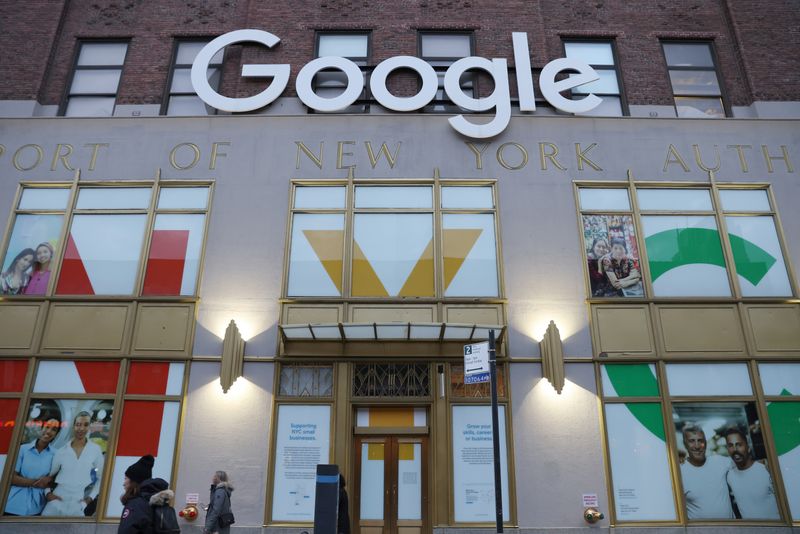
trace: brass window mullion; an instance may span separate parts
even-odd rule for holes
[[[353,284],[352,276],[353,268],[352,262],[355,244],[354,239],[355,211],[354,207],[355,201],[355,190],[354,179],[351,174],[348,179],[345,189],[345,209],[343,213],[343,226],[344,230],[343,251],[342,293],[341,297],[344,299],[351,297]],[[346,322],[349,320],[347,316],[342,316],[342,322]],[[349,310],[344,309],[343,313],[349,313]]]
[[[97,510],[94,517],[95,521],[106,519],[106,510],[111,491],[110,487],[115,469],[114,470],[117,460],[117,448],[119,441],[119,435],[121,431],[122,419],[121,415],[124,409],[124,396],[131,363],[131,360],[127,358],[120,359],[120,365],[116,393],[114,399],[114,405],[111,426],[109,429],[109,438],[107,442],[107,451],[113,451],[113,462],[108,462],[109,455],[106,453],[106,460],[102,475],[100,489],[98,496]],[[87,394],[83,394],[85,399]]]
[[[151,189],[151,196],[149,209],[146,213],[145,235],[143,237],[140,253],[139,264],[137,271],[137,278],[134,287],[134,296],[138,296],[142,294],[145,274],[154,225],[157,202],[160,195],[159,172]]]
[[[781,519],[788,520],[791,525],[793,519],[777,453],[774,447],[774,433],[772,429],[764,393],[760,377],[760,372],[757,361],[754,359],[749,362],[749,370],[752,386],[756,399],[756,408],[762,430],[762,434],[767,455],[768,467],[768,473],[772,476],[775,495]]]
[[[66,251],[66,243],[71,230],[73,214],[77,201],[80,179],[80,169],[77,169],[73,180],[69,188],[70,192],[68,198],[67,204],[63,213],[63,221],[58,243],[60,249],[51,263],[51,274],[47,290],[46,295],[52,296],[55,294]],[[37,343],[41,344],[43,336],[37,336]]]
[[[443,299],[445,294],[444,277],[444,265],[443,248],[444,244],[443,227],[443,210],[441,202],[441,184],[439,171],[437,167],[434,174],[433,197],[433,233],[432,237],[433,241],[434,267],[434,294],[436,299]],[[440,312],[439,319],[444,320],[444,311],[442,306],[437,306]]]
[[[730,287],[733,293],[732,296],[738,300],[742,298],[742,294],[738,278],[732,249],[729,238],[725,217],[719,192],[719,188],[714,176],[713,171],[709,171],[709,177],[711,188],[711,195],[712,205],[715,209],[715,215],[725,258],[727,275]],[[755,347],[747,347],[751,349]]]
[[[663,423],[666,434],[666,440],[667,458],[672,480],[673,496],[673,501],[675,506],[677,518],[681,524],[687,524],[688,519],[685,506],[685,500],[683,490],[683,485],[681,475],[676,453],[678,449],[676,441],[672,416],[673,411],[667,378],[666,368],[666,364],[663,360],[656,363],[656,372],[662,399],[661,403]]]
[[[772,211],[773,222],[783,257],[786,270],[793,296],[796,297],[800,294],[800,288],[797,281],[797,274],[794,269],[793,264],[787,256],[788,246],[783,231],[783,227],[780,220],[773,192],[771,186],[767,186],[766,190]]]
[[[648,257],[645,244],[644,228],[639,207],[637,192],[637,184],[634,179],[632,173],[629,173],[629,185],[628,189],[630,198],[630,213],[633,218],[634,226],[639,254],[639,267],[645,293],[645,297],[654,298],[654,290],[652,284]],[[655,326],[653,323],[654,331],[656,333]],[[655,316],[651,317],[655,322]]]
[[[202,213],[204,217],[203,232],[200,253],[192,296],[197,298],[203,277],[205,262],[205,256],[211,216],[211,208],[215,186],[215,182],[209,182],[207,185],[207,196],[206,209],[196,214]],[[162,183],[160,181],[159,192],[159,197]],[[197,307],[195,307],[195,315],[197,312]],[[163,213],[161,210],[156,213]]]

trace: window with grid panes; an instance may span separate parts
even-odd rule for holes
[[[565,54],[567,58],[582,60],[591,66],[601,78],[597,81],[577,87],[572,89],[572,94],[578,98],[583,98],[591,93],[601,98],[603,102],[596,108],[583,115],[604,116],[621,116],[627,114],[625,108],[621,90],[622,84],[616,64],[613,43],[609,41],[584,41],[570,40],[564,42]]]
[[[191,83],[191,71],[194,60],[201,49],[207,44],[210,40],[186,40],[176,42],[169,85],[169,90],[164,108],[162,113],[168,115],[209,115],[216,114],[216,109],[204,103],[197,95]],[[220,83],[224,51],[220,50],[211,59],[207,73],[209,84],[213,90],[218,91]]]
[[[128,46],[128,42],[80,42],[79,48],[67,96],[60,114],[67,116],[87,116],[96,117],[113,116],[117,93]]]
[[[313,296],[394,298],[413,297],[495,297],[499,295],[499,286],[494,187],[486,183],[471,185],[439,185],[419,183],[405,185],[360,183],[351,188],[346,185],[305,185],[298,182],[294,186],[291,220],[287,297]],[[438,188],[438,204],[434,202],[434,187]],[[434,235],[441,244],[440,249],[434,247]],[[345,243],[345,235],[351,236],[351,243]],[[441,256],[435,256],[435,250],[441,250]]]
[[[316,58],[331,56],[343,57],[352,61],[364,71],[369,61],[369,34],[365,32],[349,33],[317,33]],[[334,98],[342,93],[347,86],[347,77],[345,73],[338,70],[323,70],[316,75],[314,81],[314,89],[316,94],[323,98]],[[356,113],[369,111],[369,104],[357,103],[338,112]],[[368,83],[365,74],[364,90],[358,100],[366,100]]]
[[[209,184],[183,187],[162,182],[154,187],[152,181],[112,187],[99,184],[80,184],[73,198],[70,184],[51,184],[46,187],[23,184],[7,241],[0,282],[0,295],[110,295],[195,296],[204,239],[210,189]]]
[[[794,474],[800,463],[800,402],[800,365],[791,363],[753,362],[672,362],[606,363],[600,366],[603,406],[611,480],[612,511],[617,522],[669,521],[687,523],[698,521],[728,522],[747,521],[777,522],[786,519],[780,503],[787,503],[792,520],[796,521],[800,512],[800,481]]]
[[[444,89],[444,78],[447,68],[459,59],[471,56],[473,48],[473,33],[450,33],[420,32],[419,37],[420,57],[432,66],[436,72],[438,81],[438,87],[435,98],[434,103],[423,109],[429,112],[454,112],[460,109],[449,102]],[[461,77],[460,86],[465,95],[475,97],[475,75],[468,72]]]
[[[724,118],[727,114],[726,106],[724,102],[712,44],[708,42],[661,42],[668,69],[678,117],[689,118]]]
[[[645,286],[656,297],[790,297],[795,294],[789,277],[776,214],[768,188],[759,185],[721,184],[715,189],[701,183],[694,187],[670,187],[650,183],[635,187],[604,188],[578,187],[584,248],[591,297],[640,297],[645,295]],[[636,194],[635,210],[629,194]]]

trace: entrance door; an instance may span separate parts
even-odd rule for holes
[[[365,436],[356,438],[355,448],[356,456],[355,466],[354,519],[355,534],[422,534],[426,533],[427,505],[427,436],[404,437],[396,436]]]

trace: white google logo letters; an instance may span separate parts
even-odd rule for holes
[[[487,123],[475,123],[460,115],[448,119],[451,126],[460,133],[471,138],[488,138],[499,134],[507,127],[511,116],[511,103],[507,63],[506,59],[488,59],[480,57],[466,57],[455,62],[447,69],[444,79],[444,90],[450,100],[456,105],[469,111],[480,112],[494,108],[496,115]],[[274,35],[263,30],[245,29],[227,33],[213,40],[202,49],[194,61],[191,73],[192,84],[199,97],[210,106],[228,112],[246,112],[267,106],[282,94],[288,83],[291,65],[242,65],[242,77],[272,77],[270,85],[259,94],[244,98],[230,98],[219,94],[209,85],[206,74],[211,58],[226,46],[243,42],[255,42],[271,48],[281,40]],[[388,109],[400,112],[414,111],[426,106],[435,98],[438,85],[437,76],[433,67],[421,59],[410,56],[396,56],[384,60],[375,67],[369,82],[371,93],[378,103]],[[315,59],[303,66],[296,78],[297,97],[308,107],[320,112],[335,112],[346,108],[356,101],[363,90],[364,78],[359,66],[346,58],[331,56]],[[566,98],[559,93],[599,79],[598,74],[586,63],[575,59],[561,58],[548,63],[541,72],[539,83],[542,94],[547,101],[560,110],[571,113],[587,112],[600,104],[602,99],[592,94],[574,100]],[[535,111],[534,87],[531,74],[530,57],[526,33],[516,31],[512,36],[520,111]],[[321,97],[315,93],[312,82],[316,73],[326,69],[340,70],[347,77],[347,86],[340,95],[330,98]],[[422,79],[421,87],[415,96],[395,97],[386,87],[387,78],[396,69],[411,69]],[[483,98],[474,98],[464,93],[459,83],[460,77],[468,70],[481,70],[489,74],[494,82],[494,89],[491,95]],[[556,82],[556,77],[564,71],[572,74],[567,78]]]

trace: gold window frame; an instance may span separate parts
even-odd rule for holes
[[[185,418],[186,404],[184,400],[187,394],[190,368],[189,362],[177,360],[172,361],[152,360],[161,363],[180,363],[184,365],[180,393],[176,395],[126,394],[131,364],[148,361],[140,359],[107,357],[101,360],[120,363],[116,392],[112,394],[80,393],[37,393],[33,391],[40,361],[64,361],[64,358],[28,357],[28,369],[22,393],[0,393],[0,398],[18,398],[20,403],[3,472],[0,472],[0,504],[4,509],[11,485],[11,481],[20,447],[23,427],[26,420],[31,399],[89,399],[112,400],[115,414],[112,418],[97,502],[97,511],[93,517],[56,516],[52,517],[32,516],[0,516],[0,525],[6,522],[47,523],[62,523],[66,521],[91,524],[117,524],[120,518],[105,516],[108,502],[117,494],[118,488],[110,488],[117,457],[117,447],[125,401],[146,401],[179,402],[179,415],[176,424],[176,437],[173,449],[173,458],[169,481],[172,488],[177,487],[177,479],[184,428],[182,424]],[[79,357],[72,357],[67,361],[100,361]],[[21,358],[2,358],[9,360]]]
[[[800,401],[800,395],[775,397],[764,395],[758,368],[759,361],[754,359],[736,362],[747,366],[751,395],[675,396],[670,395],[666,367],[670,361],[655,361],[648,359],[631,359],[624,361],[602,361],[595,359],[595,376],[599,402],[605,474],[607,485],[610,527],[621,526],[660,527],[671,526],[693,526],[708,525],[732,527],[799,525],[800,521],[793,522],[780,466],[775,448],[773,435],[767,410],[767,403],[777,401]],[[777,507],[781,517],[778,521],[737,519],[727,520],[688,520],[677,452],[678,448],[674,430],[673,404],[704,403],[722,403],[726,402],[752,402],[755,406],[762,431],[768,464],[767,468],[773,482]],[[666,439],[665,445],[676,516],[676,521],[641,520],[637,521],[618,520],[616,516],[616,506],[611,463],[608,427],[606,420],[606,406],[616,404],[631,404],[644,403],[659,403]],[[602,366],[606,363],[618,365],[634,364],[654,365],[659,392],[658,396],[625,396],[607,397],[603,389]],[[702,359],[692,363],[712,365],[722,363],[716,360]]]
[[[446,297],[444,293],[444,274],[442,246],[442,217],[446,214],[492,214],[495,236],[495,264],[498,282],[496,296],[477,297],[481,301],[498,302],[504,301],[505,287],[503,276],[501,234],[498,214],[500,210],[496,179],[469,180],[461,179],[442,179],[437,175],[432,179],[358,179],[351,177],[347,179],[313,180],[291,179],[284,251],[283,279],[281,294],[284,302],[318,302],[391,303],[406,302],[412,298],[415,303],[474,302],[476,297]],[[353,235],[355,215],[363,213],[416,213],[431,214],[433,218],[432,235],[434,251],[434,296],[430,297],[396,297],[352,296]],[[344,248],[342,252],[342,289],[341,296],[328,297],[320,296],[292,296],[288,294],[292,234],[295,214],[342,214],[344,218]],[[371,186],[397,187],[410,186],[430,186],[432,190],[432,208],[355,208],[355,188]],[[441,208],[441,188],[445,186],[487,186],[491,188],[493,207],[484,209],[466,208]],[[312,208],[295,208],[295,202],[297,187],[336,186],[345,187],[345,208],[316,209]]]

